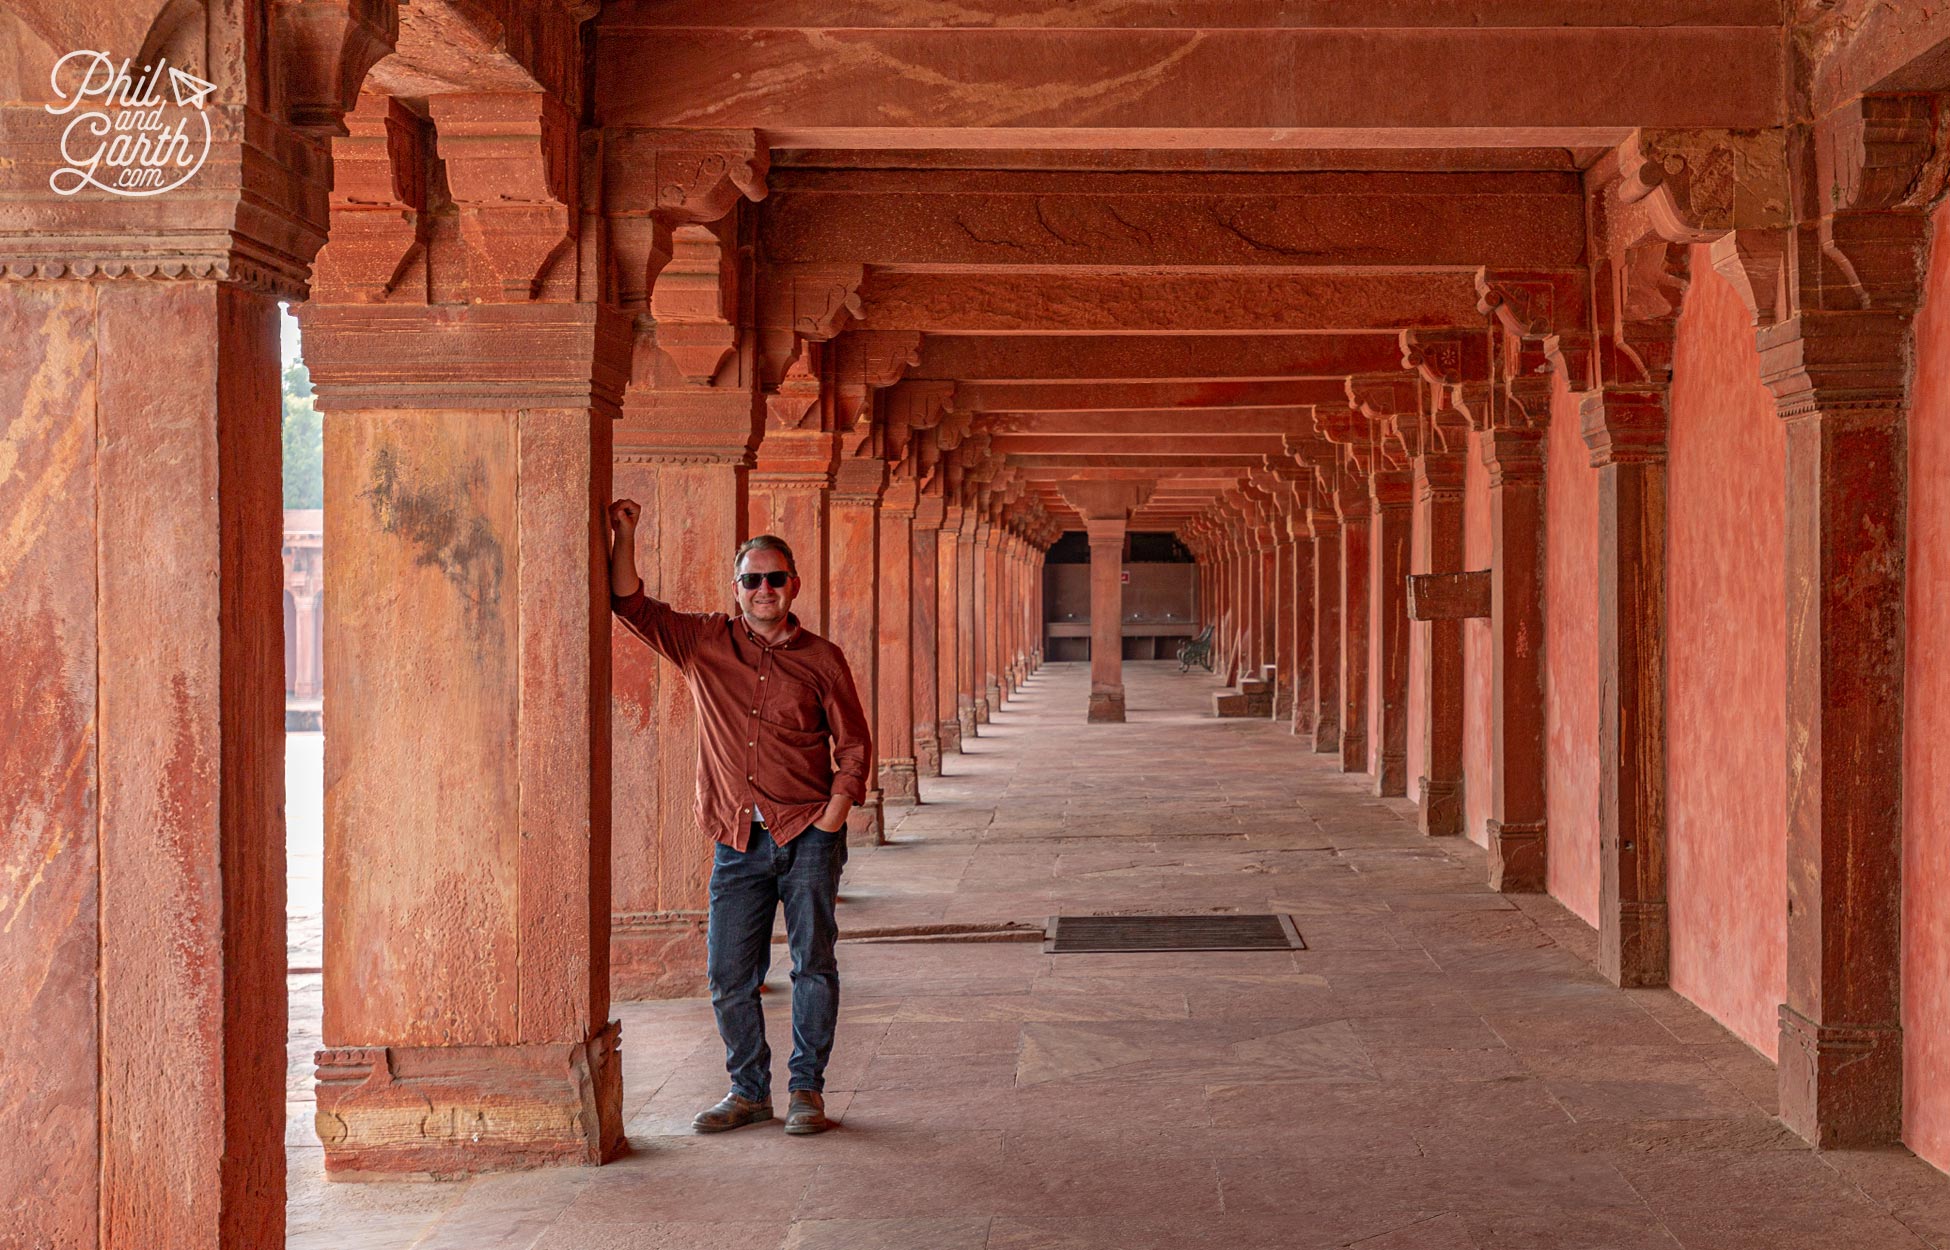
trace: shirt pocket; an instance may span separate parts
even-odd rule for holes
[[[775,671],[772,676],[775,688],[772,692],[772,703],[767,709],[771,721],[780,728],[794,734],[823,736],[826,728],[822,701],[818,689],[809,683]]]

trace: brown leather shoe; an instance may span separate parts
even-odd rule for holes
[[[697,1114],[693,1121],[693,1131],[701,1133],[723,1132],[773,1118],[773,1109],[769,1101],[748,1101],[734,1092],[728,1094],[720,1103]]]
[[[819,1092],[802,1090],[791,1093],[785,1132],[794,1135],[806,1135],[820,1133],[835,1127],[835,1123],[825,1115],[823,1097]]]

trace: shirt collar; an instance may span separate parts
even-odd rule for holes
[[[753,630],[745,614],[740,613],[736,621],[752,642],[764,649],[784,649],[792,647],[799,639],[803,631],[799,620],[795,614],[789,612],[786,620],[791,630],[778,644],[768,643]]]

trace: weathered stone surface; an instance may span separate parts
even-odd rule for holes
[[[1408,580],[1407,610],[1411,621],[1426,622],[1488,618],[1491,614],[1491,577],[1488,569],[1479,571],[1414,574]]]

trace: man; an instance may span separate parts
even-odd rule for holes
[[[646,596],[633,559],[639,506],[626,498],[610,505],[612,609],[630,630],[684,673],[698,710],[697,820],[715,842],[707,938],[708,982],[732,1086],[726,1098],[693,1119],[696,1132],[725,1131],[772,1118],[770,1057],[758,991],[768,970],[773,919],[783,903],[791,958],[793,1041],[786,1133],[811,1135],[833,1126],[824,1114],[823,1079],[834,1038],[838,1007],[836,900],[848,813],[864,797],[871,756],[870,732],[845,657],[836,646],[804,629],[789,609],[801,586],[789,546],[774,535],[751,538],[735,554],[733,580],[739,615],[684,613]]]

